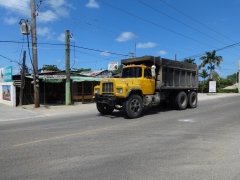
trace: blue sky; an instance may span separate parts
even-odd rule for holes
[[[65,70],[65,63],[64,34],[67,29],[72,33],[71,44],[71,68],[91,68],[92,70],[107,69],[107,63],[116,61],[121,62],[121,59],[128,58],[130,53],[137,56],[149,55],[158,56],[165,58],[174,59],[176,53],[178,61],[189,57],[194,58],[196,63],[200,64],[199,57],[207,51],[218,50],[216,55],[223,56],[223,61],[221,64],[221,69],[215,68],[221,77],[225,77],[238,71],[238,61],[240,58],[240,43],[234,46],[230,46],[240,42],[240,25],[239,21],[240,13],[240,0],[180,0],[157,0],[153,1],[145,0],[77,0],[73,1],[67,0],[42,0],[42,3],[38,9],[37,24],[38,60],[38,65],[39,69],[44,65],[57,65],[59,69]],[[0,23],[1,27],[0,38],[0,67],[12,65],[15,72],[18,72],[18,66],[16,62],[21,62],[23,50],[27,50],[27,65],[31,67],[27,43],[27,37],[21,34],[19,22],[21,18],[30,21],[30,0],[0,0],[0,15],[1,19]],[[35,0],[36,5],[39,4],[39,0]]]

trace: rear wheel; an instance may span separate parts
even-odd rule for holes
[[[99,112],[103,115],[109,115],[113,112],[114,108],[109,107],[107,104],[97,103],[96,105]]]
[[[141,97],[138,95],[132,95],[124,102],[123,107],[123,109],[127,117],[132,118],[136,118],[140,116],[143,110],[143,103]]]
[[[176,97],[175,102],[177,109],[182,110],[186,109],[186,108],[188,104],[188,99],[187,94],[183,91],[181,91],[181,93],[180,91]]]
[[[197,97],[197,93],[195,91],[191,91],[188,95],[188,107],[191,108],[196,108],[197,106],[198,98]]]

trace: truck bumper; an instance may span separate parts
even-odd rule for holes
[[[114,106],[115,105],[116,97],[112,95],[110,96],[103,96],[96,94],[95,93],[95,97],[93,99],[95,103],[99,103],[106,104],[109,106]]]

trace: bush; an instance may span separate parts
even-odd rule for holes
[[[217,83],[217,87],[216,92],[219,93],[238,93],[238,88],[232,89],[222,89],[224,88],[218,85],[221,83]],[[199,92],[202,93],[208,93],[209,91],[209,79],[208,81],[200,83],[199,84]]]
[[[204,83],[199,83],[199,92],[204,93],[208,93],[209,89],[208,82],[202,82]]]
[[[227,89],[217,88],[217,93],[238,93],[238,89],[237,88],[235,89]]]

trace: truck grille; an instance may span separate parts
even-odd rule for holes
[[[113,93],[113,83],[103,83],[103,86],[102,93]]]

